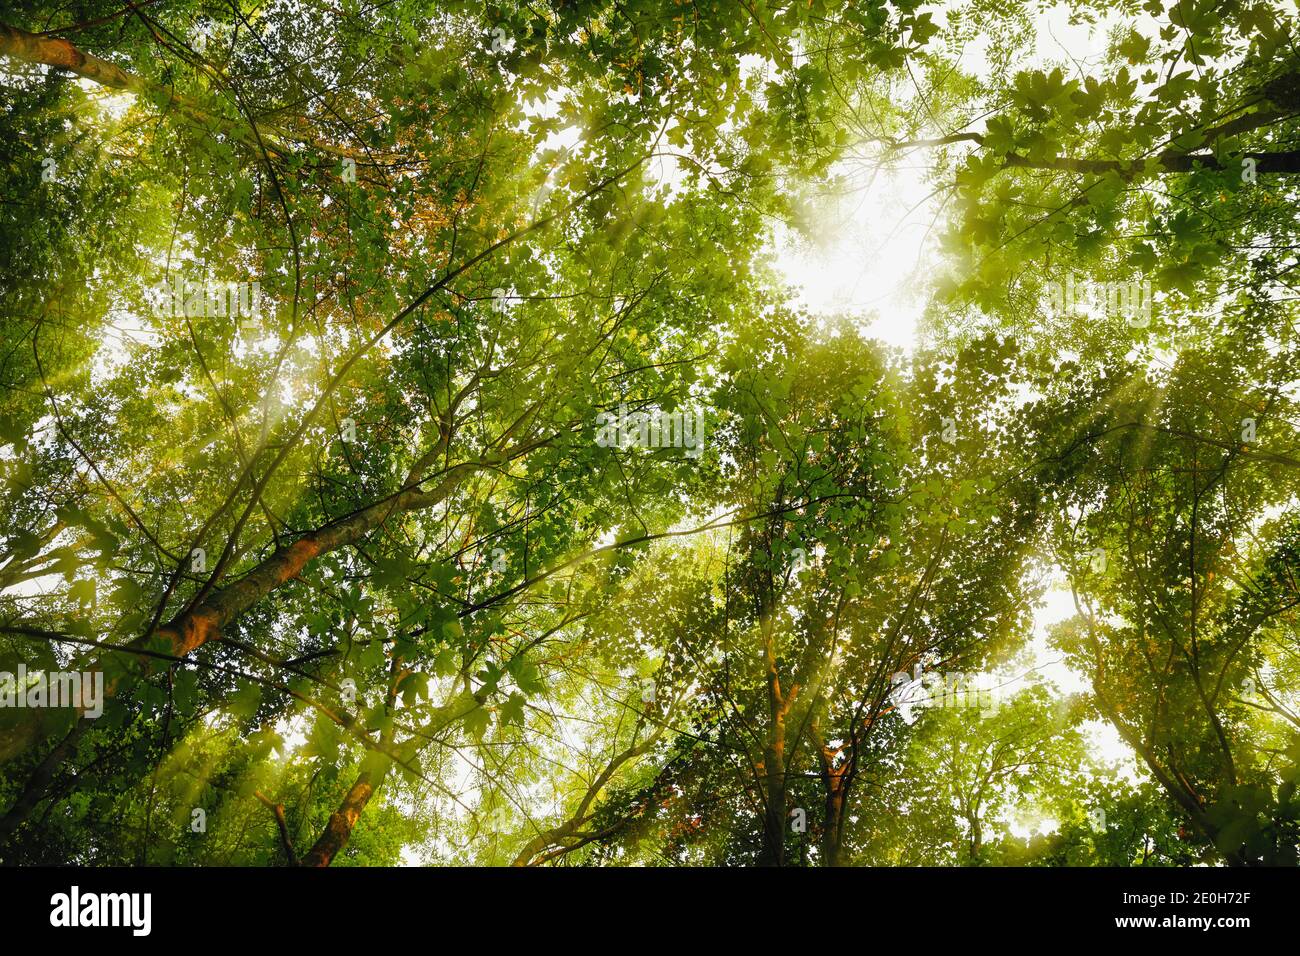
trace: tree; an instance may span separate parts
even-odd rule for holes
[[[86,677],[60,706],[0,706],[0,857],[16,863],[366,865],[411,858],[481,864],[1296,863],[1297,840],[1296,474],[1294,296],[1299,99],[1293,23],[1279,4],[1248,0],[1075,2],[1072,18],[1105,26],[1103,51],[1088,60],[1035,55],[1040,8],[989,2],[495,4],[91,3],[20,2],[1,23],[0,214],[0,670],[41,686],[62,672]],[[840,188],[847,168],[925,177],[937,210],[918,346],[894,351],[867,337],[860,316],[800,308],[778,269],[775,225],[817,239],[813,196]],[[989,675],[1023,659],[1051,567],[1067,580],[1078,611],[1050,639],[1086,689],[1074,699],[1036,683],[992,715],[910,705],[927,674]],[[1091,753],[1086,720],[1113,727],[1140,767],[1128,781]],[[1022,839],[1009,826],[1017,805],[1056,827]],[[982,66],[962,57],[976,32],[989,37]]]

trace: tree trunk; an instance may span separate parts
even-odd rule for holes
[[[772,617],[770,613],[764,615],[762,626],[768,675],[769,729],[764,751],[763,782],[765,797],[763,839],[763,848],[759,862],[766,866],[784,866],[786,816],[785,718],[797,690],[797,685],[786,695],[782,693],[777,666]]]
[[[969,850],[971,865],[978,865],[980,860],[980,855],[982,847],[982,828],[978,815],[974,815],[967,820],[970,827]]]
[[[35,35],[0,22],[0,53],[26,62],[46,65],[66,70],[110,88],[140,92],[146,86],[141,78],[109,62],[79,50],[66,39]]]
[[[305,867],[327,867],[349,841],[353,830],[367,804],[385,776],[386,771],[363,770],[349,790],[339,807],[330,817],[325,829],[311,849],[298,864]]]
[[[854,775],[855,759],[851,758],[837,765],[837,760],[845,748],[828,747],[820,730],[819,721],[815,719],[809,724],[809,735],[818,757],[824,798],[819,864],[824,867],[835,867],[840,865],[840,856],[843,840],[844,817],[846,812],[849,791]]]
[[[822,841],[822,865],[826,867],[838,867],[843,837],[843,820],[845,805],[844,792],[838,777],[833,777],[830,789],[826,795]]]

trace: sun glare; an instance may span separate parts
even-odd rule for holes
[[[819,317],[850,316],[870,337],[909,351],[913,348],[918,320],[925,303],[922,279],[934,231],[938,200],[919,174],[906,168],[884,169],[865,159],[854,159],[838,166],[828,187],[812,193],[803,227],[781,224],[773,232],[777,265],[792,288],[793,302]]]

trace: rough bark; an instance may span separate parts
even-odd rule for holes
[[[146,86],[142,78],[113,64],[78,49],[66,39],[36,35],[15,27],[0,23],[0,53],[29,63],[42,64],[68,71],[110,88],[143,92]]]
[[[822,745],[820,749],[821,773],[825,795],[821,844],[821,864],[826,867],[839,866],[843,837],[843,827],[846,804],[847,776],[848,764],[835,765],[836,751]]]
[[[311,849],[298,864],[305,867],[328,867],[337,854],[347,845],[356,824],[369,801],[385,775],[386,771],[365,770],[360,773],[338,808],[331,816],[323,832]]]

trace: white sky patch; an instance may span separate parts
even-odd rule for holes
[[[126,310],[119,310],[114,313],[112,322],[103,324],[100,343],[93,360],[91,369],[92,383],[98,387],[109,381],[118,370],[130,360],[129,344],[157,345],[159,340],[154,330],[140,317]]]
[[[786,279],[795,287],[793,302],[815,315],[847,314],[856,317],[866,334],[887,344],[910,350],[914,344],[918,320],[925,303],[924,289],[930,239],[938,201],[920,175],[907,168],[877,170],[869,161],[854,159],[841,162],[834,171],[835,184],[815,198],[809,217],[814,233],[806,236],[782,224],[774,232],[777,264]]]
[[[48,574],[15,583],[4,588],[0,589],[0,593],[18,597],[43,597],[62,593],[67,590],[68,584],[61,571]]]
[[[407,845],[402,847],[399,865],[403,867],[421,867],[425,865],[425,861],[419,847],[415,845]]]
[[[1059,828],[1059,822],[1049,817],[1025,816],[1017,812],[1018,808],[1009,808],[1002,818],[1007,823],[1009,831],[1018,838],[1028,840],[1035,834],[1046,835],[1056,832]]]
[[[1059,570],[1034,612],[1032,636],[1027,646],[1034,674],[1053,682],[1062,694],[1091,693],[1091,680],[1066,664],[1061,653],[1048,644],[1048,633],[1050,628],[1074,616],[1076,609],[1068,583]],[[1099,761],[1117,764],[1120,775],[1133,782],[1140,778],[1141,773],[1131,750],[1112,725],[1104,721],[1088,721],[1082,726],[1090,751]],[[1003,689],[1014,694],[1015,688],[1009,687]]]
[[[130,108],[134,105],[136,98],[134,92],[124,91],[106,91],[102,85],[85,78],[78,78],[77,85],[89,96],[94,100],[101,113],[114,122],[122,120]]]
[[[1134,18],[1127,18],[1118,11],[1109,12],[1095,24],[1070,22],[1072,10],[1067,4],[1057,4],[1034,18],[1033,24],[1035,32],[1033,48],[1015,61],[1013,70],[1036,70],[1064,61],[1081,65],[1097,65],[1105,55],[1110,32],[1119,24],[1128,23],[1148,37],[1154,37],[1161,26],[1145,12]],[[958,62],[962,70],[985,80],[990,78],[992,70],[987,56],[992,42],[989,34],[981,33],[970,42],[964,44],[959,52]],[[946,7],[935,10],[934,23],[947,28],[949,21]]]
[[[298,714],[288,718],[281,718],[277,723],[275,729],[282,741],[281,746],[277,748],[282,758],[289,758],[300,748],[307,743],[306,731],[308,727],[309,719],[306,714]]]
[[[656,191],[661,191],[664,202],[669,202],[682,192],[684,176],[683,161],[673,154],[674,150],[662,137],[657,150],[650,160],[646,173],[648,179]],[[675,124],[675,119],[670,122],[670,126]]]
[[[1116,11],[1111,13],[1094,25],[1084,23],[1070,24],[1071,7],[1059,3],[1036,19],[1035,25],[1037,30],[1035,51],[1031,60],[1019,68],[1037,69],[1064,58],[1094,65],[1104,57],[1110,31],[1126,19]],[[1142,31],[1151,35],[1156,31],[1148,28]],[[1148,17],[1143,17],[1147,25],[1154,22]]]
[[[1050,628],[1074,616],[1076,610],[1070,590],[1066,581],[1055,578],[1045,594],[1043,600],[1034,611],[1032,636],[1028,646],[1037,674],[1051,681],[1065,694],[1087,692],[1091,690],[1090,681],[1067,665],[1062,659],[1062,655],[1048,644],[1048,632]]]
[[[1115,727],[1105,720],[1087,721],[1082,726],[1089,748],[1096,758],[1114,764],[1120,777],[1135,785],[1146,776],[1145,769],[1139,763],[1131,748],[1123,741]]]

